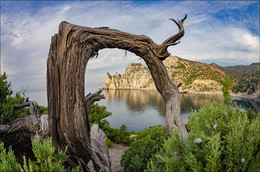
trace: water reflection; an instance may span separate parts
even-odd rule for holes
[[[158,111],[159,115],[165,116],[164,102],[158,92],[154,91],[133,90],[132,90],[105,90],[105,94],[107,103],[110,104],[114,101],[115,102],[125,102],[126,105],[128,110],[131,111],[137,112],[144,111],[150,108],[154,108]],[[138,115],[142,115],[141,113]]]
[[[112,127],[119,128],[123,123],[127,126],[129,131],[139,131],[154,125],[165,125],[165,108],[163,100],[160,95],[157,91],[135,90],[106,90],[104,91],[106,98],[99,103],[108,107],[108,111],[112,112],[112,116],[108,117],[107,119]],[[219,95],[209,95],[189,94],[181,95],[181,106],[182,118],[185,124],[188,120],[188,113],[190,113],[192,109],[197,110],[201,107],[207,104],[207,102],[219,102]],[[247,109],[254,106],[250,102],[240,99],[234,100],[238,105]],[[258,108],[259,110],[259,105],[256,105]]]

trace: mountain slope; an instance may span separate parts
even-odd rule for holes
[[[232,79],[238,80],[245,79],[251,75],[251,74],[255,72],[260,71],[260,63],[253,63],[250,65],[243,65],[231,66],[227,66],[223,67],[216,64],[210,64],[218,68],[223,71],[227,74],[231,76]]]
[[[220,82],[226,75],[224,72],[214,66],[209,64],[185,60],[175,56],[171,56],[164,60],[163,62],[167,70],[169,75],[175,84],[181,82],[184,84],[180,88],[180,90],[187,90],[190,92],[194,92],[196,93],[200,92],[209,93],[216,93],[220,92],[221,86]],[[125,74],[120,74],[116,73],[113,77],[108,72],[106,75],[106,79],[105,84],[101,89],[137,89],[156,90],[152,77],[148,68],[143,65],[139,63],[130,64],[126,67]]]
[[[260,90],[260,70],[258,71],[253,73],[245,79],[242,79],[237,82],[233,87],[232,91],[235,93],[248,93],[246,94],[250,95],[254,93],[258,94],[259,96]]]

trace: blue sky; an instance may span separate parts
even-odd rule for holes
[[[216,63],[222,65],[246,65],[255,62],[259,62],[259,1],[96,1],[21,1],[1,1],[1,72],[6,71],[15,91],[20,91],[22,87],[28,87],[28,92],[36,92],[40,90],[46,91],[46,62],[50,44],[51,36],[57,33],[59,23],[64,20],[74,24],[92,27],[108,26],[108,27],[135,34],[144,34],[152,38],[155,42],[159,44],[179,30],[176,26],[169,18],[180,19],[187,13],[188,17],[184,24],[185,30],[185,36],[182,38],[181,43],[168,49],[171,54],[187,59],[197,61],[209,63]],[[128,63],[145,63],[133,54],[129,53],[124,58],[124,51],[113,49],[106,49],[99,52],[99,57],[90,61],[87,67],[86,76],[86,86],[91,89],[99,87],[103,85],[106,71],[112,74],[116,72],[123,73]]]

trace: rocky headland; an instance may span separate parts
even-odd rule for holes
[[[221,94],[221,82],[225,76],[230,75],[233,81],[232,96],[241,97],[260,103],[260,63],[253,63],[249,65],[228,66],[224,67],[214,64],[209,64],[187,60],[181,58],[176,56],[171,56],[164,60],[163,62],[167,70],[169,75],[174,83],[175,85],[182,81],[182,86],[178,89],[181,91],[188,91],[188,93],[207,94]],[[112,76],[107,72],[104,86],[100,89],[111,90],[122,90],[126,89],[149,90],[156,90],[155,84],[148,68],[140,63],[131,63],[126,67],[124,75],[117,73]]]
[[[169,75],[174,83],[174,84],[178,84],[180,82],[184,83],[180,86],[180,91],[187,91],[190,93],[202,93],[217,94],[221,92],[221,81],[226,75],[224,72],[212,65],[204,63],[191,61],[187,60],[174,56],[170,56],[165,60],[163,62],[167,70]],[[106,78],[104,86],[100,89],[131,89],[152,90],[156,90],[155,84],[148,68],[140,63],[131,63],[126,67],[124,75],[117,73],[112,76],[108,73],[106,73]]]

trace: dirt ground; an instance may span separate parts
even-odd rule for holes
[[[123,168],[120,164],[120,162],[121,158],[124,153],[124,151],[125,151],[129,148],[128,146],[124,146],[117,144],[113,143],[113,147],[112,147],[108,149],[109,151],[110,158],[111,162],[111,171],[114,172],[123,172]]]

